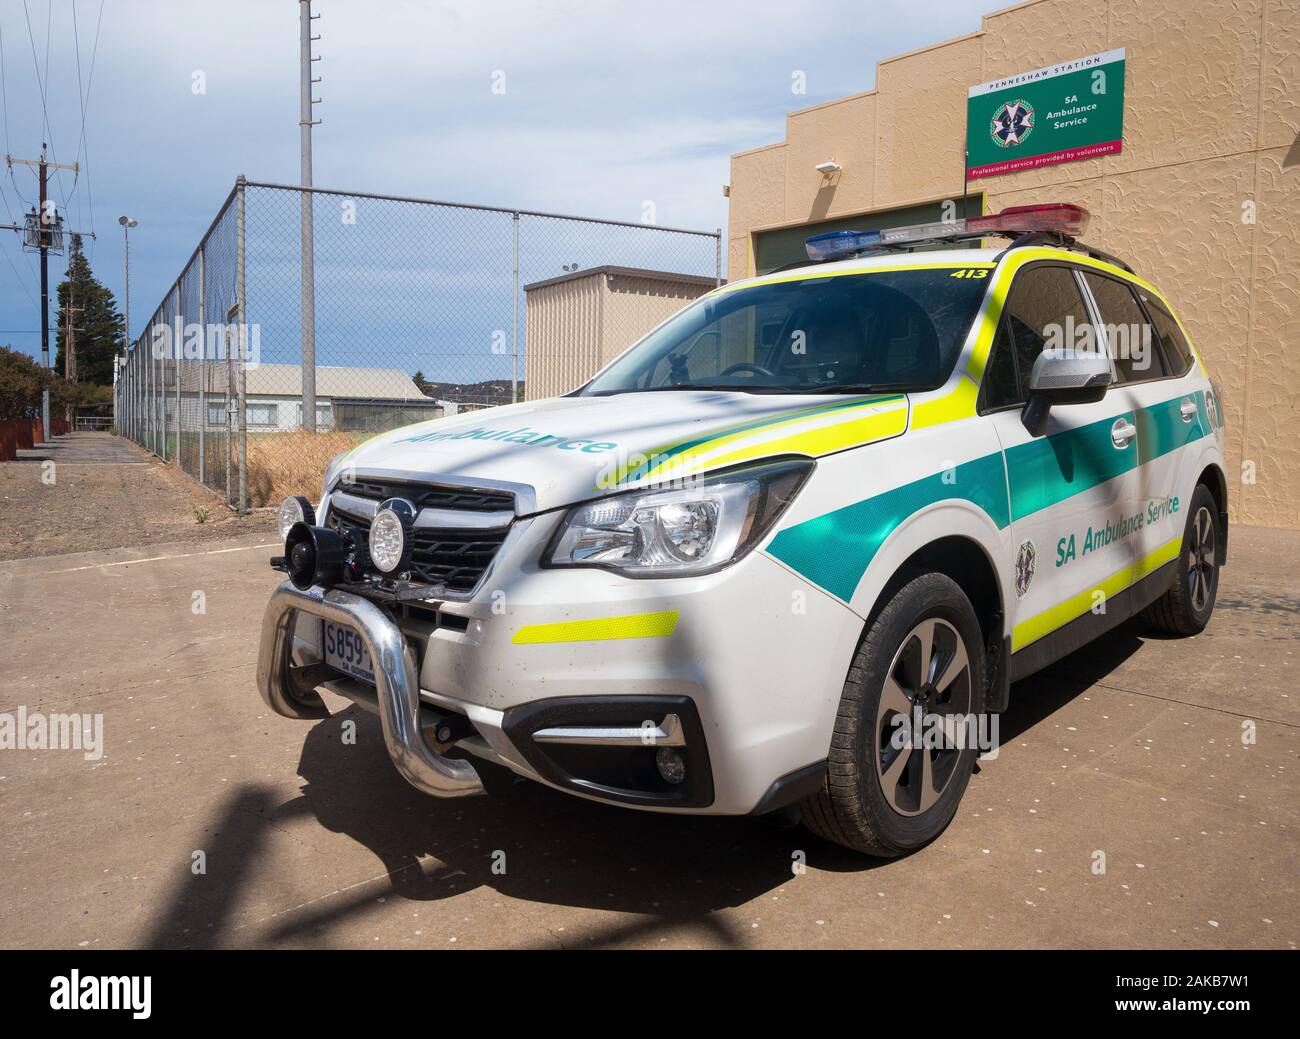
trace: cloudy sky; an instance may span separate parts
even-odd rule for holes
[[[639,221],[649,199],[659,224],[708,229],[725,226],[730,153],[783,139],[786,111],[873,87],[877,59],[978,28],[980,12],[1000,5],[969,0],[623,2],[467,0],[316,0],[319,63],[314,160],[316,185]],[[89,251],[96,273],[121,298],[123,245],[116,217],[127,212],[141,223],[132,236],[132,325],[136,334],[194,248],[237,176],[290,184],[298,179],[298,2],[282,0],[0,0],[5,152],[34,158],[45,138],[60,162],[80,161],[80,175],[62,174],[51,189],[70,226],[98,233]],[[38,351],[37,265],[12,232],[0,232],[0,342]],[[0,223],[19,217],[36,195],[32,171],[0,169]],[[806,74],[806,95],[791,93],[794,72]],[[61,278],[63,260],[53,258],[51,288]]]

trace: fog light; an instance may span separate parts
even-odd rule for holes
[[[686,771],[685,762],[676,749],[669,747],[660,747],[656,753],[656,763],[660,776],[667,782],[674,785],[678,785],[684,781]]]
[[[412,533],[416,511],[413,505],[404,499],[390,498],[381,504],[371,524],[368,542],[370,559],[383,574],[393,574],[409,569],[412,546]]]
[[[304,522],[311,527],[316,522],[313,508],[307,498],[300,496],[290,496],[283,501],[279,507],[278,514],[278,525],[281,538],[287,537],[289,531],[296,522]]]

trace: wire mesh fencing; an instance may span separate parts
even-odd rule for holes
[[[721,233],[417,199],[248,182],[240,179],[179,276],[120,363],[114,408],[119,431],[223,495],[233,508],[264,506],[295,492],[315,496],[330,458],[381,431],[520,401],[541,399],[574,389],[653,327],[721,282]]]

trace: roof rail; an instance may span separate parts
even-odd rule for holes
[[[1136,274],[1129,264],[1117,256],[1068,236],[1053,232],[1042,231],[1022,234],[1017,237],[996,256],[994,263],[999,262],[1014,249],[1046,244],[1054,245],[1061,248],[1079,252],[1115,265],[1131,274]]]

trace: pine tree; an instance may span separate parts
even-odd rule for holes
[[[72,235],[66,279],[57,288],[57,307],[58,329],[56,339],[55,372],[61,376],[67,371],[65,357],[69,299],[72,307],[71,317],[75,330],[76,377],[79,383],[111,386],[113,374],[113,357],[121,352],[123,344],[123,319],[117,307],[114,296],[93,274],[83,251],[80,236]]]

